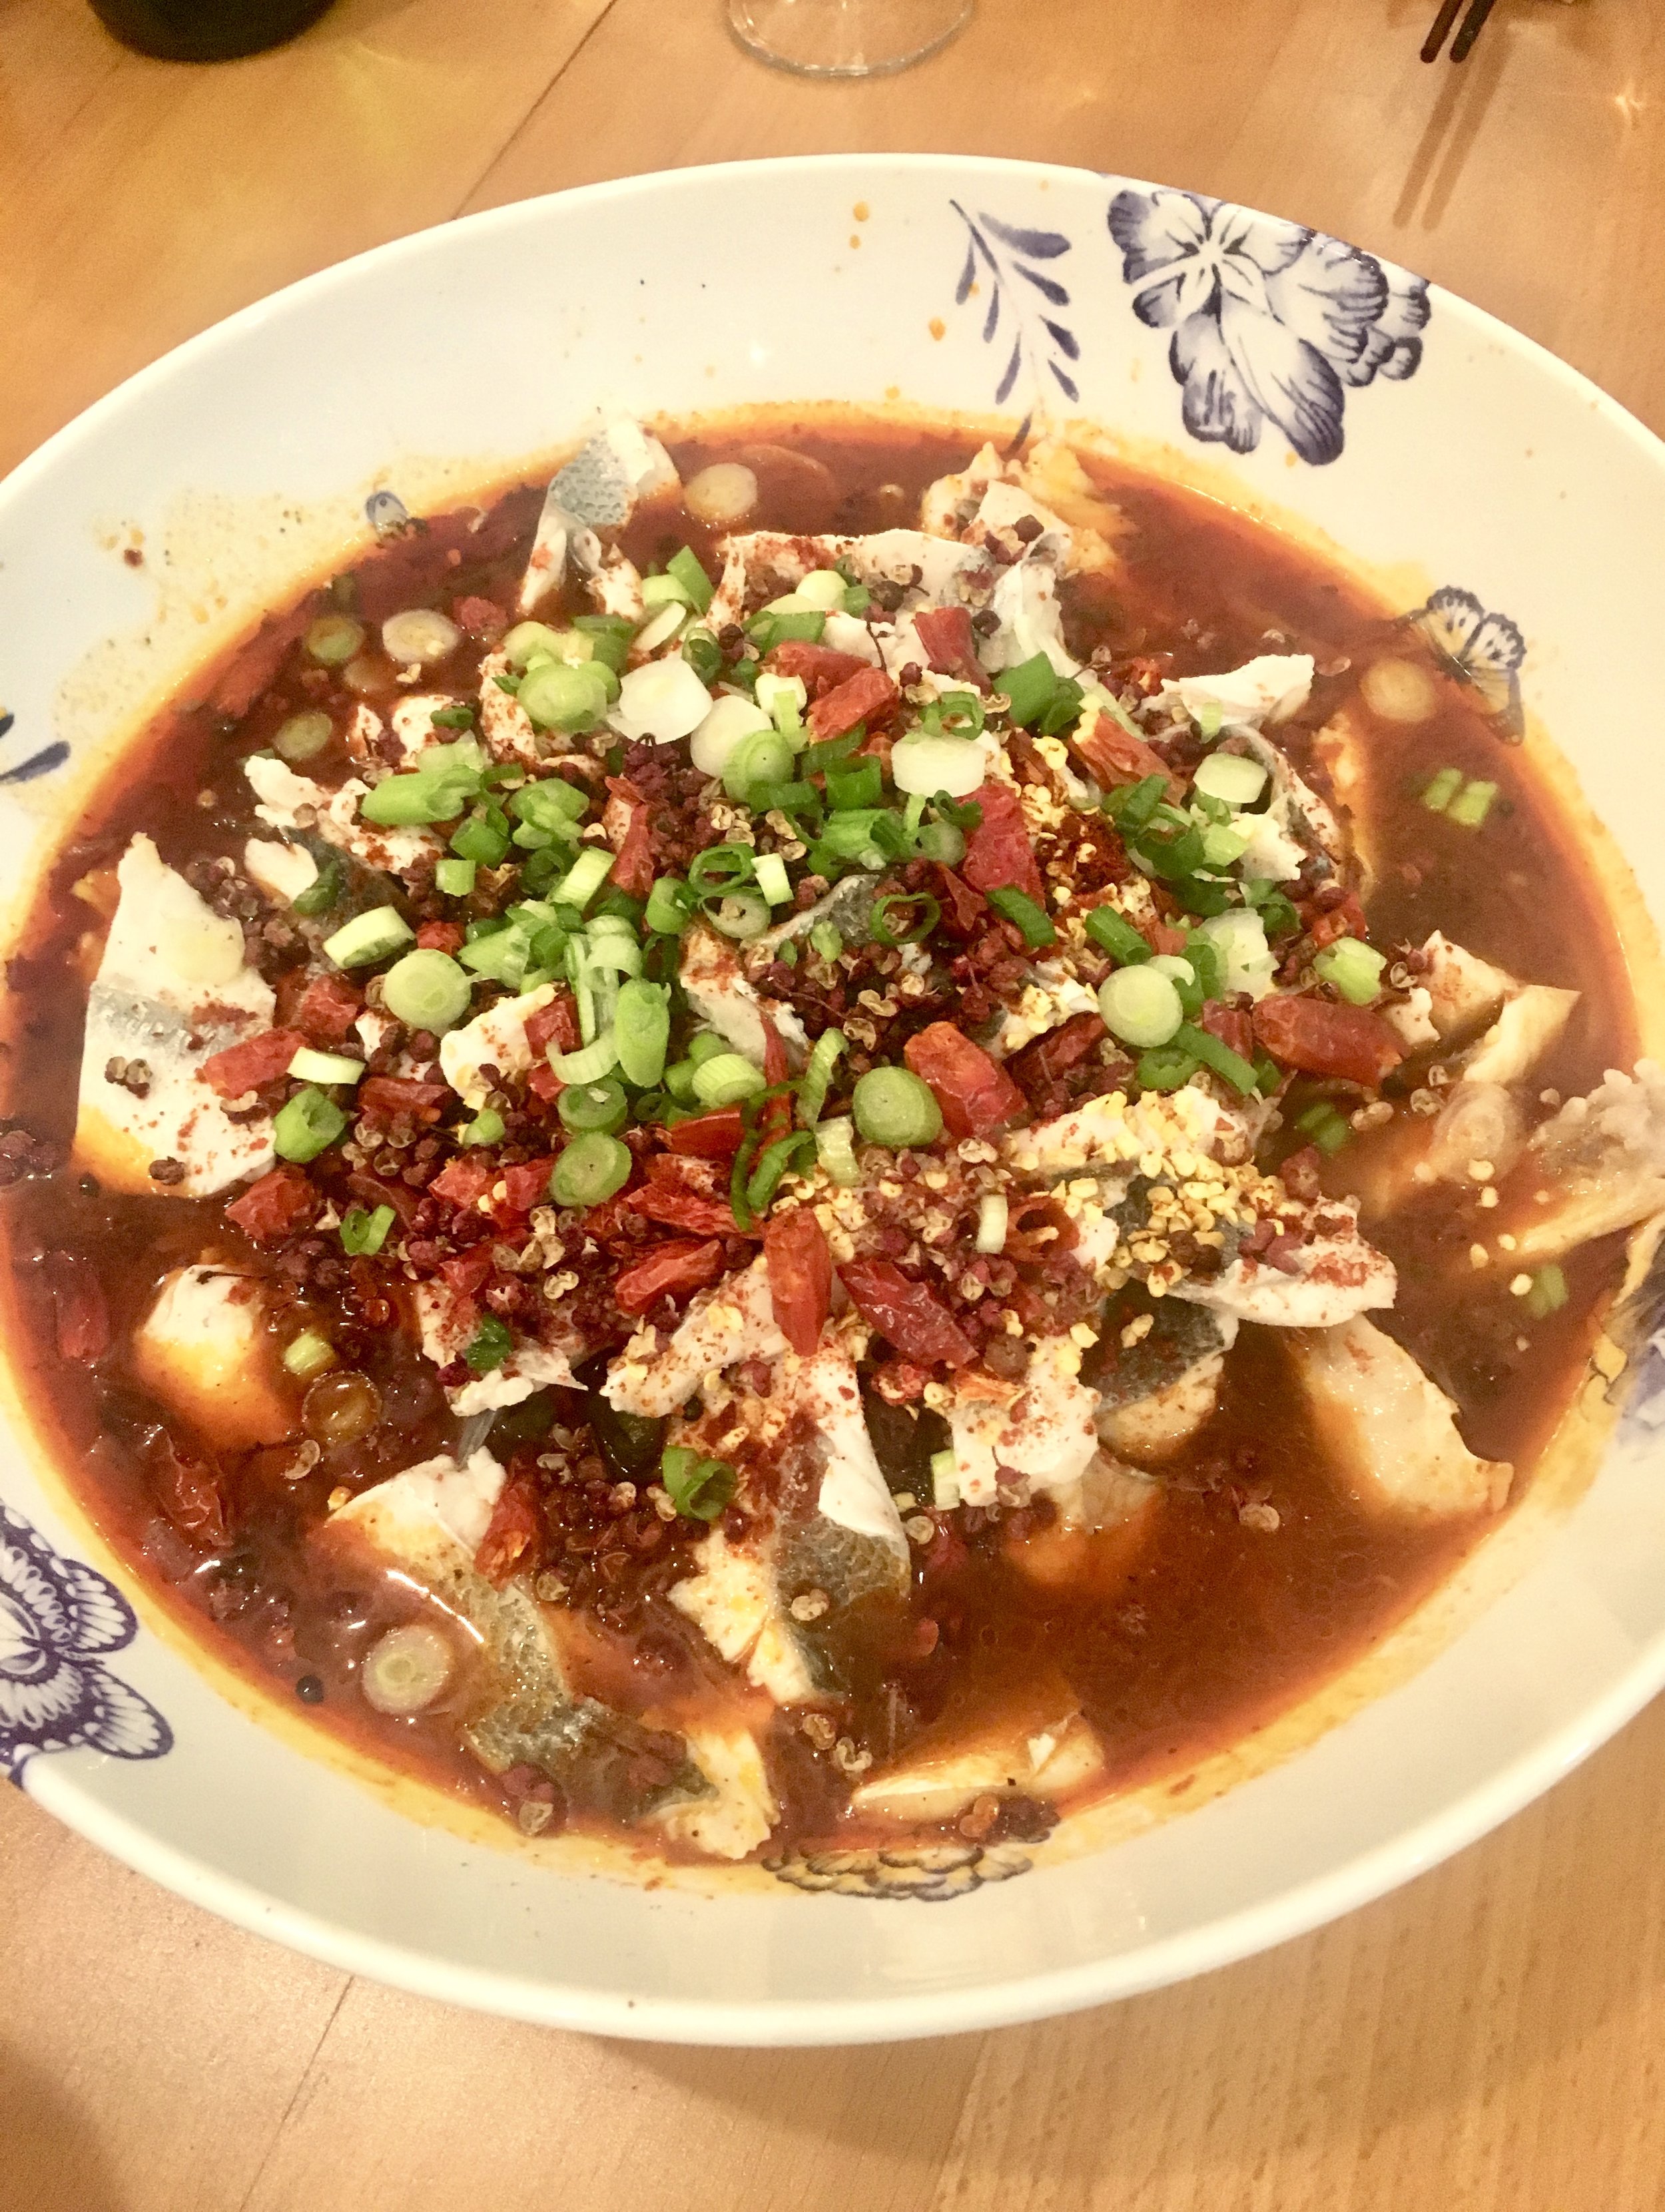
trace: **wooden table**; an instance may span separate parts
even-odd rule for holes
[[[1544,1802],[1405,1893],[1284,1951],[1182,1988],[1060,2024],[889,2051],[765,2055],[610,2045],[453,2014],[288,1956],[147,1887],[8,1792],[0,1804],[0,2212],[465,2212],[489,2203],[559,2204],[570,2212],[1641,2212],[1665,2203],[1665,1704]],[[973,31],[920,70],[868,85],[821,87],[774,76],[729,45],[715,0],[345,0],[300,44],[254,62],[199,72],[138,61],[107,40],[77,0],[0,0],[0,470],[131,370],[232,309],[325,263],[459,212],[633,170],[793,150],[939,149],[1044,157],[1158,178],[1291,215],[1433,276],[1545,342],[1665,431],[1665,13],[1654,0],[1504,0],[1467,68],[1422,69],[1415,55],[1433,0],[982,0]]]

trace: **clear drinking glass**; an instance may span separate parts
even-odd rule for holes
[[[750,51],[772,64],[804,74],[833,77],[857,77],[896,71],[929,55],[950,41],[970,21],[975,0],[726,0],[730,23],[737,38]]]

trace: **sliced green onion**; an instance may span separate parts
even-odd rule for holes
[[[598,725],[610,703],[609,672],[594,660],[572,664],[559,660],[540,661],[528,670],[516,695],[520,704],[537,726],[571,733],[585,732]]]
[[[676,936],[687,928],[696,905],[686,883],[675,878],[657,878],[650,890],[644,914],[644,924],[650,933]]]
[[[801,1127],[812,1128],[819,1120],[837,1062],[847,1048],[847,1039],[842,1030],[834,1027],[824,1031],[813,1045],[799,1088],[797,1116]]]
[[[1498,794],[1499,786],[1495,781],[1468,781],[1448,807],[1448,819],[1466,828],[1477,829],[1482,825]]]
[[[513,626],[502,641],[500,649],[513,668],[522,672],[535,656],[560,660],[566,646],[573,647],[573,659],[582,657],[575,635],[572,633],[562,633],[544,623],[528,620]]]
[[[853,1124],[849,1117],[840,1117],[829,1121],[818,1121],[814,1128],[818,1163],[834,1183],[844,1188],[853,1187],[860,1181],[860,1170],[853,1146]]]
[[[682,653],[703,684],[709,687],[717,681],[723,665],[721,648],[714,635],[704,628],[690,627],[684,631],[681,644]]]
[[[490,1372],[503,1364],[513,1349],[513,1339],[508,1328],[493,1315],[482,1318],[475,1336],[464,1351],[463,1357],[469,1368],[477,1374]]]
[[[471,730],[474,720],[474,708],[467,702],[457,702],[431,711],[430,726],[464,732]]]
[[[471,979],[456,960],[435,948],[421,948],[406,954],[386,972],[382,987],[384,1003],[394,1018],[413,1029],[441,1034],[464,1019],[471,1001]]]
[[[1195,1074],[1199,1063],[1192,1054],[1171,1043],[1144,1052],[1137,1066],[1137,1079],[1141,1089],[1165,1093],[1180,1090]]]
[[[756,859],[751,847],[731,843],[707,848],[695,855],[688,872],[689,888],[700,898],[735,890],[752,878]]]
[[[323,942],[322,951],[335,965],[344,969],[368,965],[404,948],[413,941],[414,933],[392,906],[383,906],[354,917]]]
[[[1379,994],[1385,956],[1356,938],[1345,938],[1323,947],[1313,958],[1313,969],[1346,1001],[1356,1006],[1367,1006]]]
[[[597,1132],[574,1138],[560,1154],[551,1175],[550,1192],[557,1206],[583,1209],[599,1204],[623,1188],[632,1170],[633,1157],[628,1146],[616,1136]]]
[[[730,752],[722,770],[722,781],[729,798],[743,802],[753,784],[784,781],[791,774],[793,756],[789,743],[772,725],[744,735]]]
[[[304,1046],[296,1049],[286,1073],[291,1077],[310,1083],[332,1085],[355,1085],[364,1073],[365,1063],[361,1060],[320,1051]]]
[[[393,1206],[382,1204],[371,1212],[359,1206],[349,1208],[339,1226],[339,1237],[343,1249],[349,1255],[370,1256],[380,1251],[397,1218]]]
[[[1295,1127],[1310,1137],[1315,1145],[1326,1154],[1334,1154],[1349,1141],[1352,1133],[1346,1119],[1329,1100],[1321,1100],[1297,1117]]]
[[[1004,919],[1015,924],[1021,931],[1026,945],[1033,949],[1056,943],[1056,932],[1042,908],[1027,894],[1011,885],[991,890],[985,893],[989,903]]]
[[[1224,711],[1219,701],[1213,699],[1204,699],[1192,712],[1192,719],[1200,736],[1206,742],[1212,742],[1218,736],[1224,723]]]
[[[337,1355],[330,1340],[317,1331],[306,1331],[296,1336],[283,1352],[283,1364],[288,1372],[303,1380],[324,1372],[336,1364]]]
[[[1198,766],[1193,777],[1194,790],[1237,808],[1251,805],[1260,796],[1267,782],[1267,771],[1259,762],[1245,757],[1218,752],[1208,755]]]
[[[611,1077],[596,1083],[568,1085],[562,1090],[556,1101],[557,1113],[564,1127],[575,1135],[599,1133],[613,1135],[624,1126],[630,1115],[623,1085]]]
[[[381,827],[417,826],[453,820],[463,812],[478,787],[477,776],[472,781],[451,775],[418,771],[391,775],[368,792],[359,804],[362,819]]]
[[[771,907],[789,903],[793,895],[785,861],[779,854],[766,854],[759,856],[756,863],[756,878],[758,888]]]
[[[615,1034],[610,1030],[575,1051],[559,1053],[550,1047],[547,1055],[550,1066],[563,1085],[585,1085],[596,1083],[610,1073],[617,1063],[618,1056]]]
[[[453,853],[464,860],[491,867],[499,866],[507,855],[510,839],[506,832],[483,817],[473,817],[460,823],[449,840]]]
[[[1107,1027],[1117,1038],[1142,1050],[1170,1043],[1183,1023],[1184,1011],[1176,981],[1148,963],[1120,968],[1102,984],[1098,995],[1100,1009]]]
[[[300,763],[313,758],[328,745],[335,732],[329,714],[314,710],[289,716],[280,724],[271,740],[273,750],[285,760]]]
[[[461,897],[469,896],[474,890],[477,876],[477,865],[471,859],[447,857],[438,863],[435,871],[435,886],[442,895]]]
[[[946,866],[957,866],[964,857],[966,841],[963,832],[950,822],[939,821],[925,824],[917,833],[916,842],[921,856]]]
[[[673,556],[667,564],[667,574],[677,580],[685,592],[687,603],[702,615],[708,609],[714,593],[714,587],[697,556],[685,545]]]
[[[888,1066],[873,1068],[860,1077],[854,1088],[852,1103],[856,1129],[865,1140],[894,1149],[931,1145],[942,1133],[942,1112],[933,1094],[924,1080],[905,1067]]]
[[[800,1131],[773,1141],[763,1150],[746,1184],[745,1202],[754,1217],[767,1210],[784,1175],[798,1167],[799,1162],[817,1157],[814,1139],[809,1131]]]
[[[345,614],[333,613],[320,616],[309,626],[305,637],[305,648],[311,658],[326,666],[343,666],[361,651],[367,635],[363,625]]]
[[[622,986],[615,1016],[614,1033],[619,1066],[626,1080],[641,1089],[650,1089],[662,1081],[670,1032],[669,992],[665,987],[635,977]]]
[[[810,572],[793,588],[790,597],[795,602],[830,611],[844,610],[848,581],[834,568],[823,568]]]
[[[879,763],[874,759],[862,759],[846,767],[829,769],[825,779],[828,800],[836,812],[877,807],[883,798],[883,778]]]
[[[686,586],[674,574],[667,573],[645,576],[641,582],[642,605],[650,617],[671,605],[687,611],[692,608],[693,601]],[[635,641],[640,648],[643,632],[638,632]],[[644,628],[653,628],[651,622]]]
[[[1023,727],[1033,723],[1053,698],[1060,680],[1047,654],[1042,652],[995,677],[995,688],[1007,697],[1011,721]]]
[[[506,1133],[506,1126],[502,1115],[495,1109],[487,1108],[482,1109],[471,1121],[464,1125],[458,1132],[459,1141],[466,1146],[491,1146],[501,1141]]]
[[[689,1042],[686,1056],[696,1067],[729,1051],[731,1048],[726,1040],[714,1031],[706,1029],[695,1034]]]
[[[1126,836],[1147,827],[1164,798],[1168,781],[1164,775],[1153,773],[1132,785],[1120,787],[1106,794],[1103,806]]]
[[[696,1097],[703,1105],[715,1109],[760,1094],[767,1086],[763,1074],[740,1054],[723,1050],[697,1064],[693,1081]]]
[[[1152,958],[1152,949],[1145,938],[1118,913],[1107,904],[1091,908],[1085,919],[1085,933],[1092,941],[1122,965],[1144,963]]]
[[[791,641],[819,642],[827,620],[826,612],[816,608],[766,608],[746,624],[747,632],[760,655],[765,655],[779,644]]]
[[[760,710],[768,715],[782,735],[790,736],[801,731],[805,709],[807,705],[807,688],[803,678],[781,676],[766,671],[756,678],[756,702]]]
[[[319,1156],[340,1138],[349,1126],[349,1115],[319,1090],[311,1085],[295,1095],[278,1110],[273,1122],[273,1146],[278,1158],[302,1164]]]
[[[616,855],[604,847],[586,847],[550,896],[551,902],[570,905],[581,913],[611,873]]]
[[[1549,1263],[1534,1270],[1526,1299],[1527,1310],[1533,1318],[1541,1320],[1565,1306],[1568,1303],[1569,1291],[1563,1270],[1558,1264]]]
[[[672,1504],[681,1516],[707,1522],[714,1522],[732,1500],[738,1480],[733,1468],[726,1462],[711,1458],[702,1458],[690,1448],[673,1446],[665,1448],[660,1462],[660,1480]]]
[[[933,1486],[932,1505],[938,1510],[947,1511],[956,1510],[962,1503],[956,1452],[950,1448],[931,1455],[929,1464]]]
[[[974,691],[961,690],[948,692],[925,706],[921,717],[921,726],[928,735],[972,738],[981,734],[986,725],[987,714],[983,700]]]
[[[590,805],[589,794],[559,775],[522,785],[507,801],[507,811],[519,821],[559,833],[582,819]]]
[[[1465,781],[1461,770],[1455,766],[1449,766],[1437,771],[1421,793],[1421,804],[1431,811],[1444,812]]]
[[[941,905],[931,893],[886,893],[873,903],[869,923],[872,937],[882,945],[891,947],[925,942],[940,921]]]
[[[339,864],[332,858],[325,863],[314,881],[291,902],[291,911],[309,919],[325,915],[339,902],[344,890],[344,877]]]
[[[1255,1067],[1212,1033],[1201,1026],[1185,1024],[1172,1040],[1176,1048],[1190,1053],[1194,1059],[1245,1096],[1255,1094],[1260,1085]]]
[[[733,939],[744,940],[760,935],[768,927],[770,918],[769,902],[761,890],[742,890],[706,902],[704,911],[712,926],[722,934]]]
[[[1004,1250],[1009,1225],[1009,1206],[1007,1199],[1000,1194],[985,1194],[980,1200],[978,1225],[975,1240],[975,1249],[982,1255],[995,1255]]]
[[[690,1059],[686,1058],[667,1067],[664,1079],[665,1090],[678,1105],[685,1107],[693,1105],[696,1095],[693,1085],[697,1065]]]
[[[865,740],[863,731],[860,727],[837,737],[808,744],[797,757],[799,773],[806,775],[824,770],[852,757]]]

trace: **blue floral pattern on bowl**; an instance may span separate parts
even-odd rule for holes
[[[1245,453],[1256,448],[1267,420],[1280,428],[1298,456],[1315,465],[1333,462],[1343,451],[1346,393],[1382,378],[1406,380],[1419,367],[1430,311],[1426,282],[1322,233],[1180,190],[1124,190],[1110,204],[1109,222],[1139,319],[1152,328],[1172,330],[1169,365],[1182,392],[1182,420],[1192,436]]]
[[[49,744],[16,765],[0,770],[0,787],[16,785],[33,781],[62,766],[69,759],[70,749],[67,744],[60,740]],[[8,737],[15,726],[15,715],[0,708],[0,743]]]
[[[37,1753],[85,1747],[130,1760],[158,1759],[172,1749],[174,1737],[167,1722],[147,1700],[106,1668],[105,1658],[133,1642],[138,1623],[126,1600],[107,1578],[79,1562],[60,1557],[20,1514],[0,1504],[0,1774],[18,1782],[27,1760]]]
[[[981,210],[974,218],[957,200],[949,203],[967,232],[967,252],[955,291],[956,306],[963,306],[986,278],[989,297],[980,334],[985,345],[1009,337],[1011,343],[994,393],[996,406],[1007,404],[1026,361],[1040,390],[1043,367],[1068,400],[1079,400],[1079,388],[1068,367],[1079,360],[1081,349],[1073,331],[1060,317],[1072,302],[1068,288],[1047,266],[1071,251],[1071,240],[1058,232],[1012,226]]]

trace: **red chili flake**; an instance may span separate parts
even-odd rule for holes
[[[646,898],[653,885],[654,869],[649,810],[641,793],[628,778],[608,778],[609,801],[603,813],[603,830],[615,854],[611,878],[611,885],[632,896]]]
[[[950,867],[939,865],[935,872],[945,925],[950,934],[966,939],[975,934],[986,922],[989,911],[987,901]]]
[[[927,1285],[912,1280],[890,1261],[856,1260],[842,1264],[837,1273],[863,1317],[904,1357],[927,1367],[943,1364],[958,1368],[970,1364],[976,1349],[940,1298]]]
[[[1255,1056],[1253,1028],[1249,1015],[1243,1011],[1227,1007],[1217,1002],[1210,1002],[1204,1006],[1200,1018],[1200,1026],[1246,1060],[1252,1061]]]
[[[416,944],[419,949],[433,949],[453,955],[465,942],[465,933],[461,924],[440,921],[430,921],[419,925],[416,935]]]
[[[534,1055],[542,1056],[551,1045],[562,1053],[578,1049],[582,1041],[575,1000],[571,992],[562,991],[547,1005],[528,1016],[524,1025],[527,1042]]]
[[[1340,1078],[1372,1088],[1405,1056],[1394,1031],[1383,1019],[1366,1009],[1332,1002],[1310,995],[1273,994],[1261,1000],[1254,1009],[1253,1026],[1256,1044],[1279,1063],[1314,1075]]]
[[[63,1359],[86,1364],[100,1357],[110,1346],[111,1328],[107,1305],[99,1277],[90,1260],[80,1255],[57,1250],[46,1255],[44,1264],[53,1304],[58,1348]]]
[[[491,1273],[493,1264],[489,1245],[483,1245],[443,1262],[437,1273],[447,1286],[463,1297],[471,1298]]]
[[[529,1162],[506,1166],[501,1176],[505,1187],[504,1210],[517,1214],[525,1215],[548,1200],[550,1176],[556,1163],[552,1155]]]
[[[1002,783],[985,782],[971,797],[981,810],[981,822],[970,833],[960,872],[967,883],[980,892],[1008,886],[1019,889],[1044,907],[1044,886],[1028,834],[1019,799],[1013,789]]]
[[[491,1185],[495,1173],[488,1161],[475,1153],[459,1153],[453,1158],[428,1187],[430,1193],[457,1207],[472,1206]]]
[[[368,1077],[358,1089],[357,1102],[361,1115],[368,1120],[391,1121],[402,1115],[428,1124],[437,1121],[441,1109],[453,1095],[447,1085],[386,1076]]]
[[[1182,782],[1166,759],[1143,739],[1124,730],[1112,717],[1101,712],[1085,731],[1072,736],[1070,742],[1087,766],[1103,783],[1117,784],[1139,781],[1155,773],[1166,778],[1170,797],[1176,800],[1182,792]]]
[[[275,1168],[255,1182],[240,1197],[225,1207],[225,1218],[255,1242],[277,1242],[291,1235],[314,1218],[319,1196],[299,1166],[286,1164]]]
[[[205,1461],[183,1456],[172,1437],[164,1433],[150,1466],[152,1485],[164,1514],[180,1533],[204,1548],[215,1549],[225,1543],[230,1532],[231,1512],[222,1479],[218,1471]]]
[[[831,1305],[832,1259],[824,1234],[812,1211],[804,1208],[771,1218],[764,1230],[763,1251],[775,1323],[793,1350],[806,1358],[815,1352]]]
[[[722,1108],[674,1124],[667,1133],[666,1142],[671,1152],[716,1159],[732,1159],[738,1151],[745,1135],[745,1126],[739,1106]]]
[[[900,692],[894,680],[884,671],[863,665],[860,670],[816,700],[809,709],[807,719],[812,738],[819,743],[848,733],[859,725],[889,714],[900,701]]]
[[[534,1571],[543,1551],[543,1528],[538,1490],[527,1477],[517,1474],[503,1485],[475,1556],[475,1570],[501,1589],[513,1575]]]
[[[508,627],[508,617],[493,600],[478,595],[468,595],[453,603],[453,617],[466,635],[489,643],[496,643]]]
[[[363,1006],[360,992],[343,976],[325,975],[310,977],[294,1012],[293,1021],[311,1044],[325,1046],[339,1044],[348,1037]]]
[[[730,1201],[650,1183],[629,1195],[624,1203],[629,1211],[643,1218],[702,1237],[740,1235]]]
[[[1027,1102],[1010,1076],[981,1048],[948,1022],[938,1022],[907,1041],[902,1055],[907,1067],[927,1084],[940,1107],[948,1133],[957,1139],[983,1137],[1025,1115]]]
[[[989,680],[978,661],[969,611],[963,606],[919,609],[913,617],[914,625],[932,670],[956,678],[981,691],[989,690]]]
[[[614,1300],[622,1311],[635,1316],[645,1315],[664,1297],[678,1297],[716,1282],[726,1270],[723,1244],[714,1240],[708,1242],[678,1241],[659,1245],[618,1276],[614,1286]]]
[[[806,641],[787,641],[772,649],[763,663],[769,672],[785,678],[803,679],[810,701],[816,701],[854,677],[866,672],[871,665],[860,657]]]
[[[234,1098],[284,1077],[295,1052],[305,1046],[307,1040],[298,1030],[283,1029],[267,1031],[212,1054],[203,1064],[201,1073],[208,1085],[222,1097]]]

